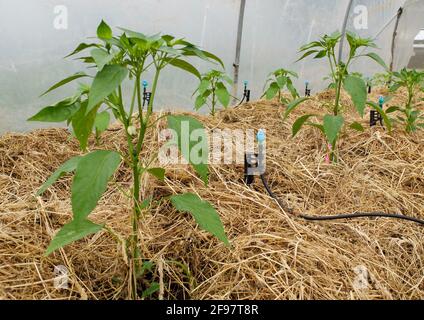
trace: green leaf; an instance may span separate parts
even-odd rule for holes
[[[373,102],[369,101],[368,100],[367,105],[368,105],[379,113],[383,119],[383,121],[389,132],[390,133],[392,129],[392,124],[385,111],[380,108],[380,106]]]
[[[112,33],[112,29],[102,20],[100,24],[97,29],[97,37],[103,40],[108,40],[112,39],[113,35]]]
[[[85,77],[89,77],[88,75],[82,72],[80,72],[62,80],[55,84],[51,87],[45,92],[39,97],[41,97],[52,91],[69,83],[77,79]]]
[[[201,79],[201,75],[197,69],[191,64],[185,61],[180,59],[167,58],[163,60],[167,61],[170,65],[171,65],[192,74],[198,78]]]
[[[55,106],[51,106],[44,108],[34,116],[28,119],[28,121],[51,122],[61,122],[65,121],[69,119],[80,109],[81,105],[78,101],[71,104],[69,104],[70,100],[65,100],[60,102]]]
[[[354,104],[359,114],[363,117],[366,103],[367,99],[367,87],[365,81],[359,77],[348,75],[344,82],[344,87],[351,97]]]
[[[115,55],[114,54],[110,54],[106,51],[102,49],[96,48],[91,51],[91,54],[98,68],[98,71],[101,71],[104,67],[106,65],[110,62],[111,62]]]
[[[333,144],[336,140],[339,133],[344,123],[344,119],[341,115],[336,116],[332,115],[325,115],[323,119],[323,122],[324,132],[327,138],[329,143]]]
[[[171,115],[167,117],[168,127],[174,131],[177,136],[173,136],[173,141],[178,147],[184,158],[191,164],[202,180],[207,186],[209,172],[207,163],[208,159],[208,143],[205,128],[198,120],[188,116],[178,115],[173,116]],[[195,141],[191,141],[190,137],[195,130],[199,134],[199,129],[204,135],[200,137],[202,142]],[[195,159],[192,158],[194,154]]]
[[[49,178],[40,188],[36,194],[36,196],[40,196],[41,195],[51,186],[59,179],[65,174],[68,173],[72,172],[77,169],[76,168],[81,158],[80,156],[77,156],[70,159],[57,169]]]
[[[276,78],[276,81],[280,89],[283,89],[284,87],[287,83],[287,77],[283,76],[281,76]]]
[[[319,124],[313,123],[306,123],[307,126],[310,126],[317,129],[321,131],[321,132],[325,137],[325,133],[324,126]]]
[[[397,83],[393,85],[389,88],[389,91],[393,93],[394,92],[395,92],[402,87],[402,85],[398,83]]]
[[[288,105],[284,116],[284,120],[287,119],[287,118],[292,111],[298,106],[302,103],[310,99],[311,98],[305,97],[301,97],[303,98],[299,98],[293,101]]]
[[[142,298],[146,298],[151,296],[158,291],[159,291],[160,287],[158,283],[156,282],[152,282],[154,283],[151,283],[150,287],[142,292]]]
[[[269,87],[265,94],[267,100],[270,100],[274,98],[280,90],[280,88],[277,83],[278,82],[272,82]]]
[[[303,46],[300,48],[300,52],[308,50],[314,48],[319,47],[323,47],[321,43],[319,41],[315,41],[313,42],[312,42]]]
[[[320,52],[317,50],[312,50],[308,51],[301,56],[301,58],[300,58],[295,62],[298,62],[315,53]]]
[[[174,206],[177,210],[190,213],[195,219],[201,228],[209,232],[223,242],[226,246],[230,246],[228,239],[226,235],[220,218],[216,210],[209,202],[201,200],[197,195],[191,193],[187,193],[182,195],[176,195],[171,197],[171,200]]]
[[[134,31],[124,28],[117,28],[123,31],[128,37],[133,38],[144,40],[147,40],[148,38],[145,34]]]
[[[163,46],[158,49],[158,51],[160,51],[166,53],[172,56],[176,56],[180,55],[180,51],[171,47],[167,46]]]
[[[106,65],[102,70],[98,72],[93,82],[89,95],[89,101],[87,111],[87,113],[91,111],[96,105],[100,103],[108,96],[115,91],[128,75],[128,70],[124,67],[117,65]]]
[[[287,87],[291,94],[294,99],[295,99],[300,96],[299,95],[292,82],[291,79],[288,79],[287,82]]]
[[[230,102],[230,95],[227,89],[223,83],[222,82],[218,82],[216,86],[216,94],[220,103],[225,107],[229,107],[228,106]]]
[[[209,59],[210,60],[214,60],[220,64],[224,70],[225,68],[225,66],[222,60],[217,56],[207,51],[198,49],[197,48],[193,50],[193,46],[191,46],[186,48],[185,47],[183,55],[186,56],[196,56],[204,60],[205,60],[205,57]]]
[[[151,168],[147,170],[149,173],[158,179],[162,181],[165,179],[165,169],[161,168]]]
[[[95,207],[96,207],[97,203],[107,188],[107,183],[117,169],[121,161],[119,153],[112,151],[101,151],[95,151],[86,155],[79,161],[74,178],[71,190],[72,192],[72,207],[74,216],[74,220],[85,220]]]
[[[92,110],[87,114],[87,100],[82,102],[79,110],[73,115],[72,120],[72,127],[74,131],[76,137],[80,143],[81,150],[85,151],[87,147],[88,143],[88,139],[93,130],[98,108],[101,106],[98,105]]]
[[[391,113],[402,110],[397,106],[392,106],[390,107],[385,111],[387,115],[388,114]]]
[[[352,123],[349,127],[354,130],[361,132],[364,132],[365,130],[363,126],[358,122],[353,122],[355,123]]]
[[[222,67],[224,70],[225,68],[225,66],[223,62],[219,57],[214,54],[213,54],[210,52],[203,50],[200,51],[208,58],[214,60],[219,63]]]
[[[110,123],[110,116],[109,112],[105,111],[102,112],[97,114],[95,120],[94,125],[97,132],[101,133],[107,130],[108,127]]]
[[[196,98],[195,103],[195,109],[196,111],[200,109],[201,107],[205,105],[206,101],[206,98],[202,95],[200,95]]]
[[[389,69],[385,62],[384,61],[378,54],[374,53],[369,53],[364,56],[366,56],[370,57],[372,59],[382,66],[385,70],[387,70]]]
[[[292,136],[295,137],[307,120],[312,117],[317,115],[312,114],[308,114],[303,116],[302,116],[297,119],[294,123],[292,127]]]
[[[211,84],[209,80],[205,79],[202,79],[202,80],[199,86],[197,92],[201,95],[209,88],[210,84]]]
[[[99,45],[94,43],[88,44],[84,43],[80,43],[77,48],[71,53],[64,58],[67,58],[74,55],[79,53],[84,50],[91,47],[99,47]]]
[[[327,50],[323,50],[319,52],[318,52],[316,56],[315,55],[314,59],[320,59],[327,56]]]
[[[88,220],[82,219],[84,220],[73,221],[63,226],[50,243],[45,253],[45,257],[49,255],[55,251],[69,244],[79,240],[89,235],[94,234],[100,231],[104,226],[95,224]]]

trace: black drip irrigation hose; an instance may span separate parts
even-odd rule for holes
[[[404,220],[414,222],[424,226],[424,220],[404,215],[398,214],[393,214],[377,212],[367,213],[360,213],[349,214],[343,214],[332,216],[314,216],[301,214],[297,216],[308,221],[330,221],[347,219],[362,218],[378,218],[376,217],[390,218]],[[283,201],[274,194],[269,185],[264,175],[261,175],[260,177],[265,188],[270,197],[274,199],[279,204],[281,208],[293,215],[295,215],[292,209],[287,206]]]

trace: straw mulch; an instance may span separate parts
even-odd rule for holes
[[[265,192],[258,180],[252,188],[243,185],[243,165],[212,165],[209,188],[205,188],[188,166],[167,167],[167,180],[161,183],[148,176],[143,183],[143,197],[158,197],[183,192],[194,192],[213,203],[219,212],[233,248],[229,249],[198,227],[189,215],[176,212],[168,202],[155,202],[140,223],[141,248],[145,257],[156,264],[147,280],[159,282],[161,289],[153,298],[177,299],[424,299],[424,259],[423,228],[416,224],[382,218],[313,223],[304,221],[284,211]],[[41,197],[37,198],[33,194],[55,169],[70,157],[79,154],[78,146],[65,129],[47,129],[25,134],[8,134],[0,138],[0,299],[125,299],[127,295],[127,266],[122,254],[122,249],[108,233],[102,232],[71,245],[46,258],[43,253],[52,237],[62,225],[71,219],[70,192],[71,176],[65,176]],[[291,127],[294,117],[283,123],[280,117],[283,107],[277,103],[259,101],[220,113],[215,119],[198,116],[208,128],[254,129],[265,128],[267,132],[267,177],[274,191],[298,213],[329,215],[343,213],[383,211],[424,218],[424,131],[408,136],[398,126],[391,136],[381,127],[368,129],[363,133],[351,132],[343,136],[340,145],[340,162],[336,165],[325,165],[325,144],[317,130],[305,129],[295,139],[291,139]],[[131,208],[129,200],[121,191],[131,186],[131,172],[122,165],[91,217],[95,222],[104,222],[123,237],[128,236]],[[121,130],[106,132],[101,146],[92,148],[124,150],[126,144]],[[69,289],[54,289],[54,266],[63,265],[69,270]],[[334,93],[328,92],[319,94],[295,114],[317,109]],[[150,136],[145,153],[146,157],[158,146],[157,132]],[[402,101],[405,96],[399,95],[391,102]],[[164,127],[166,123],[160,122],[158,128]],[[372,95],[377,100],[379,91]]]

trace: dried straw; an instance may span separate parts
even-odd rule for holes
[[[143,183],[143,196],[160,196],[190,191],[213,203],[219,212],[233,247],[229,249],[198,227],[189,215],[176,212],[167,202],[156,203],[140,223],[141,248],[145,257],[158,266],[148,280],[160,283],[160,291],[155,297],[169,299],[424,299],[424,251],[421,227],[412,223],[383,219],[369,219],[315,223],[306,222],[281,210],[275,202],[266,195],[258,180],[251,189],[242,183],[243,169],[240,165],[212,165],[210,186],[206,189],[188,166],[168,167],[166,182],[162,183],[148,177]],[[36,190],[57,167],[70,157],[79,153],[77,144],[64,129],[47,129],[25,134],[7,134],[0,138],[0,299],[126,299],[128,290],[127,278],[128,270],[121,246],[105,231],[73,244],[46,258],[42,254],[55,232],[71,218],[70,193],[71,176],[64,177],[40,198],[33,197]],[[343,137],[340,144],[340,162],[336,165],[325,165],[325,144],[317,131],[308,128],[292,139],[290,126],[295,116],[283,123],[280,116],[283,109],[278,103],[259,101],[220,113],[216,118],[198,117],[210,128],[254,129],[267,128],[267,173],[272,189],[297,212],[325,215],[363,211],[399,212],[424,219],[424,164],[423,131],[407,137],[399,126],[391,136],[381,128],[368,129],[363,133],[351,132]],[[129,234],[130,202],[121,190],[131,186],[131,173],[122,166],[92,216],[93,221],[104,222],[123,238]],[[126,150],[122,130],[106,132],[99,148]],[[54,289],[54,266],[65,265],[69,271],[69,289]],[[301,112],[322,110],[322,102],[332,97],[332,92],[317,95],[303,107]],[[158,145],[156,132],[149,138],[144,155],[148,157]],[[358,272],[366,268],[367,272],[358,287]],[[404,94],[399,94],[391,103],[404,102]],[[346,109],[352,108],[345,98]],[[377,100],[379,91],[372,95]],[[158,128],[166,125],[160,121]]]

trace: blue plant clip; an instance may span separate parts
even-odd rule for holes
[[[264,143],[266,139],[266,135],[264,130],[262,129],[260,129],[257,134],[257,139],[260,144]]]
[[[145,80],[143,80],[142,84],[144,88],[147,88],[148,86],[148,82]]]
[[[383,96],[380,96],[379,99],[379,106],[382,108],[384,104],[385,100]]]

